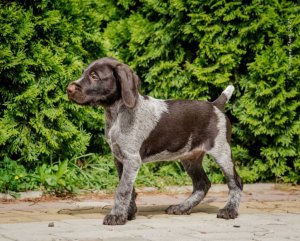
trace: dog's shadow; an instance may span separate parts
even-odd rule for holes
[[[142,206],[138,206],[138,212],[137,214],[142,216],[157,215],[165,214],[166,213],[165,210],[170,206],[168,205],[144,205]],[[193,208],[191,213],[201,213],[212,214],[217,213],[219,209],[218,207],[207,204],[199,204],[199,205]]]
[[[98,213],[105,214],[109,213],[112,207],[111,205],[103,205],[105,206],[97,207],[87,207],[83,208],[65,209],[58,211],[58,214],[66,214],[70,215],[83,214],[87,214]],[[165,210],[170,206],[168,205],[138,205],[138,211],[137,215],[145,216],[149,216],[165,214]],[[193,208],[191,213],[203,213],[210,214],[217,213],[219,209],[218,207],[207,204],[199,204],[199,205]]]

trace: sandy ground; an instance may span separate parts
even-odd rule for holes
[[[49,197],[24,201],[1,201],[0,206],[0,240],[6,241],[11,240],[29,241],[34,240],[44,241],[72,240],[85,241],[100,240],[104,241],[125,240],[150,240],[170,240],[174,241],[189,240],[300,240],[300,186],[293,186],[269,184],[254,184],[245,186],[239,216],[236,220],[224,220],[215,218],[219,208],[223,207],[227,199],[227,187],[223,185],[213,185],[203,202],[193,209],[192,215],[183,216],[167,215],[163,212],[169,205],[179,203],[189,195],[192,187],[169,187],[160,192],[152,188],[140,188],[137,203],[139,211],[136,219],[123,226],[106,226],[102,225],[103,216],[110,210],[113,200],[113,196],[104,194],[96,195],[87,195],[65,200]]]

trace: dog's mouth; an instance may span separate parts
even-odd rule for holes
[[[96,102],[98,101],[95,101],[92,97],[84,95],[80,93],[76,93],[78,94],[74,94],[72,95],[68,94],[68,96],[69,100],[70,100],[76,103],[76,104],[83,105],[87,105],[96,106],[100,104]]]
[[[71,93],[67,92],[67,94],[69,99],[77,104],[86,106],[89,105],[95,107],[100,105],[104,105],[105,107],[105,99],[103,99],[95,98],[95,96],[91,96],[83,94],[83,93],[78,91],[78,92]]]
[[[80,98],[73,96],[68,95],[69,100],[70,100],[76,103],[76,104],[83,105],[88,105],[89,103],[87,101],[86,102],[84,98]]]

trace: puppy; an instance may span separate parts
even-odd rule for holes
[[[69,99],[80,105],[102,106],[105,111],[105,134],[115,159],[115,163],[120,179],[119,185],[116,192],[114,205],[110,213],[104,219],[103,224],[110,225],[120,225],[125,224],[127,220],[133,220],[137,211],[135,201],[136,197],[134,182],[141,165],[148,162],[180,159],[183,166],[192,180],[193,186],[193,192],[186,200],[179,204],[170,206],[165,212],[169,214],[190,214],[192,208],[199,204],[210,188],[211,184],[202,167],[202,160],[205,153],[211,155],[222,170],[226,178],[229,190],[229,198],[224,208],[219,210],[217,218],[232,219],[238,217],[238,209],[243,185],[241,179],[235,170],[230,149],[231,127],[230,123],[224,112],[225,103],[229,100],[234,90],[233,86],[228,86],[214,102],[191,100],[163,100],[141,95],[139,91],[140,82],[138,76],[126,65],[112,58],[106,57],[91,63],[79,79],[69,84],[67,91]]]

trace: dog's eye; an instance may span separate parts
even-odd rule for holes
[[[90,78],[94,81],[98,80],[98,77],[96,73],[94,72],[93,71],[90,75]]]

